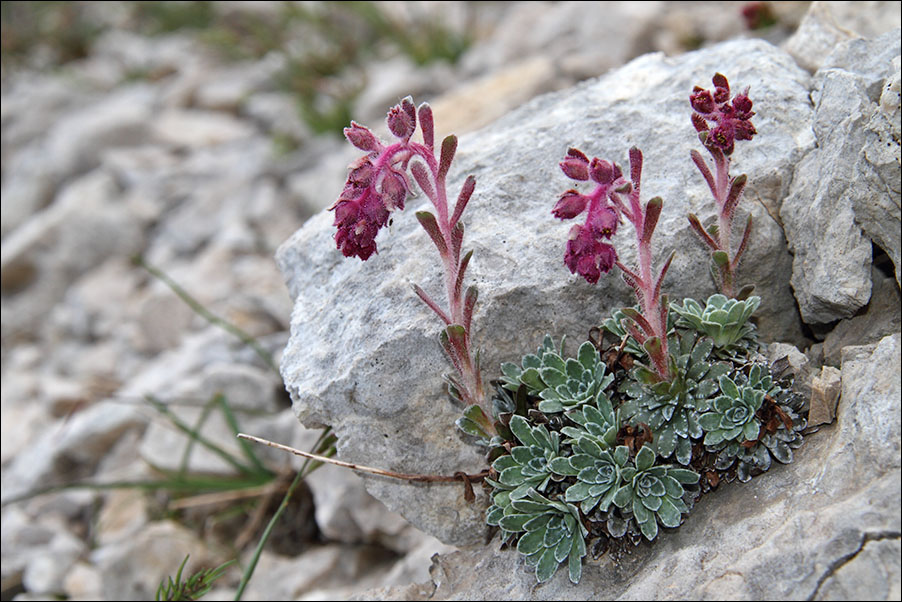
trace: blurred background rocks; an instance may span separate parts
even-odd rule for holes
[[[194,480],[238,477],[234,466],[174,428],[173,415],[236,458],[244,453],[218,400],[223,397],[242,430],[306,450],[319,434],[298,424],[279,376],[260,354],[195,313],[173,290],[133,261],[136,255],[164,272],[213,313],[250,334],[276,362],[287,341],[292,302],[272,255],[306,220],[330,205],[341,190],[347,165],[358,153],[339,136],[351,118],[379,129],[386,108],[408,94],[433,105],[439,135],[477,131],[540,94],[568,88],[651,51],[673,56],[735,38],[761,38],[786,50],[804,70],[814,73],[837,43],[876,36],[899,26],[899,2],[625,2],[3,2],[2,8],[0,285],[2,384],[2,598],[147,599],[189,553],[189,570],[237,558],[245,564],[300,461],[270,449],[255,449],[271,478],[259,486],[208,493],[127,487],[108,489],[67,488],[33,497],[37,491],[80,483],[146,482],[176,473]],[[391,591],[428,580],[432,554],[453,549],[416,529],[366,493],[358,476],[324,467],[311,474],[282,518],[245,594],[246,599],[343,599],[372,590]],[[875,261],[874,302],[864,283],[837,323],[819,324],[806,336],[814,351],[838,366],[842,347],[873,343],[896,326],[839,326],[888,314],[898,320],[898,239],[862,216],[883,252]],[[241,573],[233,566],[207,598],[232,599]],[[890,89],[883,111],[899,120]],[[888,159],[870,157],[879,174]],[[887,127],[870,122],[875,136]]]

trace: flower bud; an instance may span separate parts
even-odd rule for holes
[[[570,178],[581,181],[585,181],[589,179],[589,161],[586,155],[575,148],[568,149],[567,157],[560,163],[561,170]]]
[[[600,184],[610,184],[614,178],[614,173],[613,166],[609,162],[597,158],[593,158],[589,168],[589,173],[592,180]]]
[[[390,109],[386,119],[388,128],[395,137],[407,141],[413,133],[415,128],[415,123],[411,118],[408,112],[398,104]]]
[[[373,133],[366,127],[352,121],[350,127],[344,128],[344,134],[348,141],[357,148],[364,151],[378,151],[381,145]]]
[[[714,111],[715,107],[714,99],[710,91],[696,87],[690,97],[690,103],[693,109],[703,114],[708,114]]]
[[[397,172],[389,171],[382,180],[381,185],[381,195],[386,208],[390,211],[396,209],[403,210],[405,201],[408,193],[408,187],[405,179],[403,175]]]
[[[583,195],[579,194],[576,190],[572,189],[564,192],[552,210],[553,215],[559,219],[570,219],[575,217],[584,211],[587,203],[589,199]]]

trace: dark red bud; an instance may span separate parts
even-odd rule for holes
[[[577,158],[568,158],[561,162],[560,166],[562,170],[569,178],[581,181],[585,181],[589,179],[589,175],[588,162]]]
[[[413,133],[415,128],[415,123],[407,112],[400,105],[396,105],[389,110],[386,121],[388,128],[395,137],[404,140],[408,140]]]
[[[567,158],[571,158],[578,159],[588,164],[589,160],[585,154],[579,150],[575,148],[569,148],[567,152]]]
[[[613,166],[609,162],[597,158],[593,158],[590,165],[589,172],[592,180],[600,184],[610,184],[614,178],[614,173]]]
[[[344,134],[350,143],[360,150],[369,151],[378,151],[381,146],[374,134],[367,128],[352,121],[350,127],[344,128]]]
[[[725,90],[729,94],[730,87],[729,83],[727,79],[724,75],[720,73],[716,73],[712,78],[712,82],[716,88],[721,88]]]
[[[700,114],[696,113],[692,113],[691,118],[692,123],[695,128],[698,132],[706,132],[709,128],[707,122]]]
[[[709,114],[715,110],[715,103],[710,91],[705,90],[701,90],[690,95],[690,104],[694,110],[704,114]]]
[[[559,219],[570,219],[575,217],[584,211],[587,203],[589,199],[583,195],[579,194],[576,190],[571,189],[563,193],[563,194],[557,202],[552,211],[553,215]]]

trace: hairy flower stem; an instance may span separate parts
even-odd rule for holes
[[[643,206],[640,200],[641,171],[643,159],[641,151],[635,147],[630,150],[630,182],[628,195],[629,207],[625,206],[617,194],[612,196],[620,211],[632,224],[636,233],[639,263],[638,274],[619,261],[615,264],[621,269],[625,281],[633,288],[640,305],[640,313],[626,312],[630,320],[629,329],[632,335],[645,349],[659,378],[668,382],[671,378],[667,336],[667,303],[661,299],[661,284],[674,255],[668,258],[657,277],[653,276],[653,259],[651,239],[662,209],[662,201],[659,196],[652,199]]]
[[[718,227],[706,232],[695,215],[691,213],[689,217],[690,224],[695,232],[710,249],[714,266],[718,274],[718,285],[721,292],[728,297],[736,297],[735,276],[740,259],[746,248],[751,231],[751,216],[748,218],[739,247],[735,254],[731,254],[731,235],[736,208],[744,190],[747,180],[744,174],[731,179],[729,172],[731,159],[718,148],[708,148],[714,160],[715,171],[713,175],[708,165],[697,151],[691,151],[692,158],[708,184],[715,202],[718,214]]]
[[[451,213],[446,192],[446,178],[457,147],[457,138],[452,135],[442,141],[438,161],[435,152],[433,115],[427,103],[416,109],[409,96],[388,111],[386,122],[396,141],[386,145],[365,127],[353,122],[344,132],[349,141],[368,154],[352,164],[344,190],[332,208],[336,214],[336,244],[345,256],[358,256],[364,261],[377,251],[376,234],[388,222],[391,211],[402,210],[410,189],[409,176],[413,177],[434,208],[437,215],[422,210],[415,215],[439,252],[448,302],[447,308],[440,307],[420,286],[413,287],[420,299],[443,320],[446,326],[440,337],[443,348],[458,373],[457,377],[448,377],[450,394],[468,405],[477,405],[487,423],[486,402],[477,355],[471,348],[471,318],[478,294],[475,286],[463,287],[464,274],[472,253],[461,254],[464,227],[459,220],[475,187],[475,178],[467,177]],[[417,129],[418,119],[423,143],[412,142],[411,137]]]

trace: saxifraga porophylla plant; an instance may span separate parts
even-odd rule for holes
[[[664,205],[660,197],[641,200],[643,156],[638,148],[629,149],[629,175],[616,164],[570,148],[559,167],[571,181],[591,183],[591,192],[568,189],[555,203],[552,214],[562,221],[584,216],[584,222],[571,226],[563,260],[567,268],[593,285],[616,266],[637,297],[638,306],[619,309],[601,323],[619,340],[606,351],[600,341],[586,341],[571,358],[547,334],[538,350],[523,357],[521,364],[504,363],[491,406],[486,402],[476,353],[472,350],[471,325],[476,287],[463,288],[463,277],[473,252],[462,253],[463,226],[460,218],[476,186],[473,176],[467,178],[453,208],[449,207],[445,182],[456,147],[456,137],[446,137],[436,160],[431,109],[425,104],[416,109],[408,97],[388,112],[387,125],[395,140],[385,144],[357,122],[345,129],[346,138],[367,154],[351,165],[346,187],[334,205],[337,247],[346,255],[366,260],[377,252],[376,235],[394,211],[401,211],[411,191],[411,177],[432,204],[436,214],[422,210],[416,216],[439,252],[449,306],[442,308],[417,285],[414,292],[445,322],[440,341],[457,374],[449,379],[449,393],[468,405],[456,425],[488,448],[489,471],[485,481],[493,492],[486,523],[500,529],[503,542],[515,545],[543,583],[566,561],[571,582],[579,581],[589,538],[628,542],[656,539],[660,527],[678,528],[698,497],[722,480],[746,480],[770,468],[772,458],[788,463],[806,425],[799,397],[774,380],[760,353],[752,315],[761,300],[744,287],[734,299],[736,270],[752,233],[750,217],[736,252],[731,249],[730,230],[747,178],[729,176],[730,159],[736,140],[750,140],[756,133],[747,91],[732,98],[726,76],[716,74],[713,92],[696,87],[691,93],[692,123],[714,161],[714,172],[695,150],[691,156],[713,193],[719,222],[705,231],[695,215],[688,216],[693,229],[711,251],[712,273],[721,291],[702,304],[689,298],[671,306],[661,287],[674,256],[672,252],[656,271],[651,241]],[[612,239],[624,219],[632,224],[638,253],[636,267],[622,264]],[[423,143],[411,141],[419,125]]]

